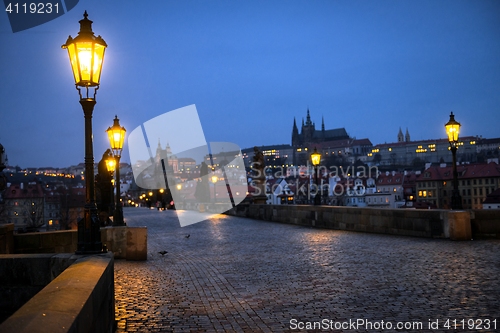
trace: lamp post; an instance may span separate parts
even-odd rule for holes
[[[111,180],[108,185],[109,187],[109,194],[110,194],[108,198],[109,202],[110,202],[108,210],[108,218],[109,216],[113,212],[114,212],[115,207],[113,199],[113,189],[115,184],[114,181],[113,176],[116,166],[116,161],[113,155],[111,154],[110,153],[105,161],[106,163],[107,172],[108,171],[111,178]]]
[[[311,162],[315,168],[315,174],[317,190],[316,193],[314,200],[314,205],[320,205],[321,203],[321,194],[319,182],[318,167],[321,161],[321,155],[317,150],[315,146],[313,153],[312,152],[310,156]]]
[[[86,10],[83,19],[79,21],[80,25],[80,30],[77,37],[73,38],[70,35],[62,48],[67,49],[75,81],[75,85],[80,95],[80,103],[83,109],[85,122],[85,169],[86,203],[84,207],[84,219],[78,222],[78,237],[77,254],[86,254],[99,253],[103,251],[100,232],[100,226],[95,199],[94,168],[93,143],[92,140],[92,115],[94,107],[96,103],[95,97],[100,83],[101,72],[105,49],[107,45],[100,35],[96,37],[92,31],[92,21],[88,20]],[[85,88],[85,96],[82,96],[81,88]],[[93,89],[93,96],[89,95],[89,89]]]
[[[458,185],[458,173],[457,168],[456,153],[458,148],[459,140],[459,133],[461,125],[455,120],[453,112],[451,112],[449,121],[445,124],[445,128],[448,136],[448,140],[450,145],[450,149],[452,153],[453,173],[453,187],[451,199],[451,208],[454,210],[458,210],[462,209],[462,200],[459,192]]]
[[[213,182],[214,190],[214,203],[216,203],[216,184],[218,180],[218,176],[214,175],[211,178],[212,184]]]
[[[121,193],[120,182],[120,162],[121,154],[123,147],[125,136],[126,131],[124,127],[120,126],[119,120],[115,114],[113,126],[109,127],[106,131],[108,135],[112,152],[115,159],[115,175],[116,179],[115,182],[116,200],[114,212],[113,217],[113,226],[124,226],[125,224],[123,218],[123,209],[120,200]]]

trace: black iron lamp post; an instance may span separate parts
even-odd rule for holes
[[[315,146],[313,153],[312,152],[310,156],[311,162],[313,164],[315,171],[316,184],[317,188],[314,200],[314,205],[321,205],[321,193],[322,195],[320,188],[318,171],[318,167],[321,161],[321,155],[317,150]]]
[[[451,112],[449,121],[445,124],[445,128],[447,133],[450,146],[450,149],[452,153],[453,173],[453,187],[451,199],[451,208],[454,210],[458,210],[462,209],[462,200],[459,192],[458,185],[458,175],[457,166],[456,153],[458,148],[459,140],[459,133],[461,125],[455,120],[453,112]]]
[[[114,212],[113,217],[113,226],[124,226],[123,211],[122,205],[120,200],[121,196],[120,179],[120,160],[124,142],[125,137],[126,129],[119,124],[119,120],[115,114],[113,126],[109,127],[106,131],[109,139],[112,152],[115,159],[115,183],[116,199]]]
[[[83,109],[85,122],[85,169],[86,203],[84,207],[84,219],[78,222],[78,237],[77,254],[89,254],[102,252],[103,250],[100,233],[100,226],[95,199],[94,166],[93,146],[92,137],[92,114],[96,102],[95,98],[100,82],[101,71],[103,62],[105,49],[107,45],[100,35],[96,37],[92,31],[92,21],[88,20],[86,10],[83,19],[79,21],[80,25],[80,30],[77,37],[73,38],[70,35],[62,48],[67,49],[75,81],[75,85],[80,95],[80,103]],[[85,96],[82,96],[82,88],[85,88]],[[93,96],[88,94],[93,88]]]
[[[114,205],[113,194],[114,183],[113,176],[116,166],[116,160],[112,154],[109,154],[106,160],[105,159],[107,171],[109,172],[109,173],[111,180],[107,186],[109,186],[109,191],[110,195],[108,200],[110,204],[109,203],[108,210],[108,216],[112,214],[113,213],[115,209]]]

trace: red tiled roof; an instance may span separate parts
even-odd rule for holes
[[[472,179],[477,178],[500,177],[500,166],[494,162],[487,164],[474,164],[458,165],[457,170],[459,179]],[[451,166],[442,167],[438,166],[432,166],[422,172],[422,174],[417,177],[417,181],[449,180],[453,179],[453,167]]]
[[[489,194],[483,202],[483,204],[500,204],[500,188],[496,190]]]
[[[372,145],[371,141],[367,138],[363,139],[357,139],[353,141],[353,145]]]
[[[25,183],[21,184],[12,184],[5,192],[5,199],[16,199],[37,198],[41,198],[44,196],[42,186],[38,183],[35,184],[31,183]]]
[[[387,175],[383,173],[378,176],[378,177],[376,181],[376,185],[378,186],[383,185],[402,185],[404,180],[405,175],[401,173],[395,173],[394,176],[391,172],[389,175]]]

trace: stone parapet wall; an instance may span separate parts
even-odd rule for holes
[[[257,219],[305,226],[364,232],[435,238],[449,238],[459,240],[471,239],[470,216],[469,211],[429,210],[385,209],[346,207],[299,205],[250,205],[242,207],[238,207],[227,212],[228,215],[241,216]]]
[[[98,332],[114,332],[115,328],[114,315],[114,262],[112,253],[88,256],[77,256],[75,261],[11,316],[0,325],[0,332],[4,333],[71,332],[93,333]],[[30,255],[36,257],[41,255]]]
[[[473,235],[476,238],[495,238],[500,239],[500,210],[496,209],[495,210],[491,209],[486,210],[471,210],[471,223]]]
[[[12,223],[8,224],[4,224],[0,225],[0,254],[7,254],[14,253],[14,242],[13,237],[14,229],[14,225],[15,224]]]
[[[24,254],[35,253],[72,253],[76,252],[78,239],[76,230],[69,230],[65,231],[60,231],[40,232],[12,235],[11,245],[8,253]],[[101,240],[108,250],[112,252],[116,259],[139,260],[147,260],[147,227],[135,227],[121,226],[119,227],[109,227],[101,228]],[[2,242],[0,242],[0,246],[4,246]]]
[[[31,298],[42,289],[74,262],[78,258],[73,254],[9,254],[0,256],[0,322],[12,314],[16,311]]]
[[[63,231],[37,232],[30,233],[16,234],[14,236],[14,253],[74,253],[77,248],[77,230],[65,230]]]

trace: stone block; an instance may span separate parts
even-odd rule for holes
[[[127,227],[127,239],[126,260],[147,260],[147,227]]]
[[[449,238],[453,240],[471,240],[472,238],[471,226],[470,217],[470,213],[467,211],[448,211],[446,215],[447,215]]]
[[[113,253],[116,259],[125,259],[127,252],[127,229],[130,227],[124,226],[111,226],[109,227],[101,228],[101,242],[106,245],[107,249]]]

